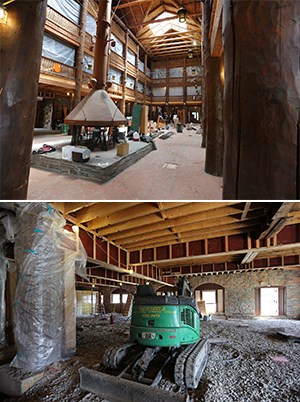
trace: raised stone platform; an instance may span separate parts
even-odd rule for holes
[[[116,148],[106,151],[97,151],[91,152],[91,157],[89,161],[84,163],[79,163],[62,159],[62,151],[61,146],[57,147],[57,151],[44,154],[32,154],[30,166],[69,175],[74,175],[97,182],[103,183],[109,180],[123,171],[127,168],[132,165],[152,151],[153,147],[152,143],[138,142],[129,142],[129,153],[125,156],[116,156]]]

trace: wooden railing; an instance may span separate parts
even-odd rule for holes
[[[75,69],[72,67],[55,61],[48,58],[42,56],[41,61],[41,66],[40,71],[43,73],[58,76],[65,77],[69,78],[73,80],[75,79]]]
[[[47,10],[47,19],[59,27],[60,31],[62,29],[78,38],[79,38],[80,32],[80,27],[66,18],[62,15],[50,7],[48,5]]]

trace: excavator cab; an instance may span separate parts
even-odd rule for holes
[[[140,285],[134,298],[130,331],[130,342],[136,342],[141,345],[151,347],[178,347],[194,343],[198,341],[200,336],[200,325],[199,314],[196,303],[192,296],[192,292],[187,280],[184,278],[178,282],[178,296],[169,295],[159,296],[155,294],[152,285]]]

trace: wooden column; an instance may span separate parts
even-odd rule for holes
[[[76,59],[76,72],[75,89],[74,104],[74,108],[81,100],[81,94],[83,78],[83,65],[84,53],[86,33],[86,28],[87,10],[88,0],[82,0],[80,20],[81,24],[80,37],[79,47],[77,48]]]
[[[221,59],[218,57],[211,57],[211,51],[209,33],[209,29],[211,18],[211,3],[207,0],[203,5],[203,32],[204,36],[203,41],[204,71],[203,71],[205,83],[204,88],[205,92],[204,97],[204,128],[203,126],[206,149],[206,154],[205,171],[210,174],[217,176],[221,176],[223,172],[223,154],[224,150],[223,119],[223,84],[221,80]]]
[[[225,99],[224,120],[225,142],[224,177],[224,199],[299,199],[299,182],[300,88],[299,84],[300,76],[299,64],[300,52],[300,2],[283,0],[261,1],[236,1],[230,0],[223,3],[223,27],[225,74]]]
[[[126,61],[128,46],[128,35],[129,37],[128,30],[126,32],[125,41],[124,52],[123,56],[125,60],[125,66],[124,71],[122,77],[122,99],[120,103],[120,109],[121,111],[124,115],[125,117],[126,111],[126,89],[127,71],[127,61]]]
[[[1,200],[14,199],[26,199],[30,166],[31,150],[36,111],[38,88],[38,81],[40,69],[42,44],[46,13],[47,1],[38,1],[17,2],[7,5],[8,17],[7,24],[0,24],[0,41],[1,63],[0,86],[1,90],[0,101],[1,116],[0,149],[0,196]]]

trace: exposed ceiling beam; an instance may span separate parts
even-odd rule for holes
[[[213,263],[209,261],[232,261],[232,257],[238,259],[241,255],[246,254],[250,252],[254,253],[258,252],[257,257],[258,259],[269,258],[273,256],[284,255],[300,255],[300,243],[295,243],[291,244],[273,246],[269,247],[253,248],[250,250],[237,250],[225,252],[215,253],[178,258],[167,259],[159,260],[153,260],[144,264],[150,264],[156,266],[160,268],[166,267],[167,268],[174,266],[179,266],[195,264]],[[131,267],[142,264],[130,264]]]
[[[152,0],[134,0],[129,2],[120,4],[118,6],[112,7],[114,10],[118,10],[130,7],[137,6],[143,3],[148,3],[154,1]]]
[[[157,19],[157,17],[154,19],[150,20],[135,24],[129,25],[128,29],[137,28],[143,26],[149,25],[155,23],[159,23],[167,21],[170,21],[178,18],[177,15],[172,16],[174,17],[169,17],[161,19]],[[190,17],[199,16],[199,13],[191,14],[187,13],[186,17],[187,19]],[[194,25],[197,25],[194,21]],[[200,24],[199,22],[199,26],[200,28]],[[188,24],[188,21],[187,22]]]

